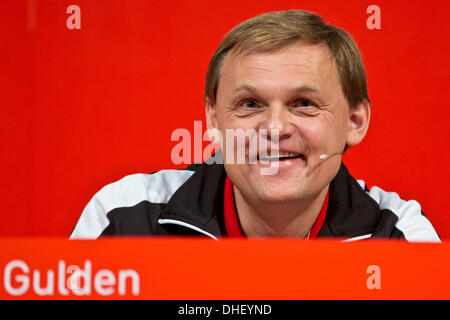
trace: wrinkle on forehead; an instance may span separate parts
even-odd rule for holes
[[[300,41],[295,43],[281,48],[276,50],[266,51],[258,50],[260,51],[250,51],[238,52],[231,50],[227,55],[224,60],[228,60],[241,57],[244,58],[249,56],[253,56],[268,57],[281,54],[285,54],[297,49],[298,47],[302,48],[302,53],[307,55],[303,57],[313,63],[317,55],[317,53],[321,52],[320,56],[324,58],[323,61],[329,60],[334,66],[335,60],[328,46],[324,43],[310,44],[312,43],[305,43]]]
[[[323,43],[317,44],[311,44],[297,43],[273,52],[261,53],[238,53],[230,52],[226,58],[224,64],[224,76],[238,85],[244,81],[253,79],[257,80],[264,79],[270,84],[271,74],[276,75],[279,80],[280,75],[287,75],[285,81],[298,80],[298,83],[292,83],[293,86],[297,86],[307,83],[312,83],[324,90],[330,90],[337,85],[341,91],[341,88],[337,70],[334,59],[327,45]]]

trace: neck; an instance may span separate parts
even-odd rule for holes
[[[238,216],[243,230],[247,237],[285,237],[306,238],[308,235],[322,208],[329,186],[325,188],[313,198],[296,201],[285,201],[281,203],[273,202],[268,203],[264,202],[252,201],[245,198],[237,188],[233,185]]]

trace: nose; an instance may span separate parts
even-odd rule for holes
[[[267,139],[270,140],[272,139],[272,135],[278,133],[278,137],[279,141],[285,140],[291,138],[295,133],[295,127],[290,120],[290,113],[284,106],[280,105],[274,105],[270,106],[264,114],[258,126],[258,130],[265,129],[267,133]]]

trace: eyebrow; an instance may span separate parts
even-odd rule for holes
[[[304,85],[296,87],[289,89],[293,92],[301,93],[304,92],[317,93],[320,91],[319,88],[313,85],[308,84],[304,84]],[[259,90],[255,87],[247,84],[242,84],[235,87],[232,92],[235,93],[242,91],[247,91],[255,93],[259,92],[257,91]]]

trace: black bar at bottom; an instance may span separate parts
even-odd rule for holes
[[[78,300],[74,301],[48,300],[43,301],[31,300],[24,301],[0,301],[0,311],[6,315],[10,310],[15,317],[21,314],[35,316],[58,315],[58,318],[69,316],[73,319],[95,319],[91,316],[100,317],[111,316],[125,319],[184,319],[189,320],[212,319],[309,319],[317,317],[330,316],[346,319],[356,317],[360,318],[369,316],[387,319],[397,316],[404,318],[408,314],[418,316],[422,314],[431,319],[434,314],[441,316],[447,312],[450,305],[449,300],[442,301],[396,300],[318,300],[185,300],[137,300],[133,301],[111,300]]]

